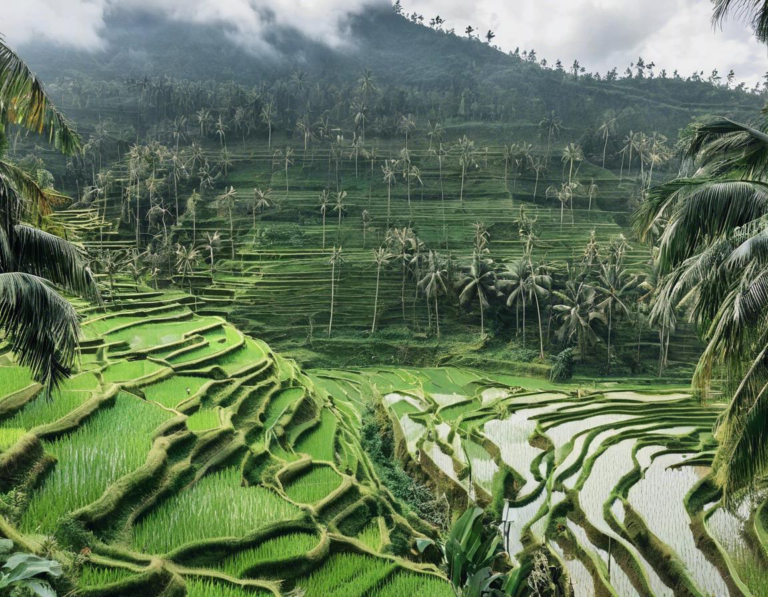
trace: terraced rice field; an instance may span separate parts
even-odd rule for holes
[[[506,384],[502,377],[448,368],[431,370],[366,369],[356,372],[356,379],[325,372],[319,383],[354,383],[382,396],[380,405],[392,423],[399,452],[460,510],[472,500],[490,508],[499,518],[504,544],[515,562],[522,564],[541,543],[548,546],[552,555],[561,560],[572,581],[575,595],[662,596],[685,595],[766,595],[766,574],[757,570],[766,564],[765,519],[754,514],[765,502],[765,494],[742,505],[734,512],[724,507],[709,474],[714,447],[712,427],[721,409],[717,405],[704,406],[683,391],[664,388],[631,390],[595,390],[587,394],[567,388],[547,388],[518,379]]]
[[[265,343],[247,337],[220,318],[196,315],[188,306],[190,297],[176,293],[166,295],[120,283],[120,299],[102,309],[81,307],[86,337],[79,372],[49,401],[24,370],[0,356],[0,481],[15,506],[4,511],[9,523],[34,542],[55,536],[59,547],[76,552],[87,546],[88,560],[74,576],[77,594],[212,597],[285,595],[294,588],[319,597],[332,590],[345,595],[396,594],[401,586],[424,587],[427,595],[450,595],[448,584],[432,565],[411,560],[409,547],[425,528],[413,515],[403,516],[383,491],[359,442],[359,407],[343,391],[326,392],[292,362],[273,354]],[[393,551],[389,532],[396,532],[406,546]],[[361,584],[348,585],[348,578],[361,578]]]
[[[416,538],[433,531],[406,507],[391,500],[361,444],[360,430],[373,407],[391,423],[398,454],[459,512],[474,500],[495,517],[513,565],[523,565],[542,544],[563,564],[577,595],[748,595],[765,597],[764,565],[767,519],[764,495],[727,511],[709,477],[713,448],[712,426],[720,409],[703,406],[684,392],[613,387],[585,394],[538,379],[485,374],[458,368],[424,369],[377,368],[303,371],[258,340],[248,338],[222,319],[195,315],[182,295],[168,303],[162,294],[123,285],[120,310],[82,310],[87,335],[80,370],[50,402],[26,373],[7,360],[0,363],[0,379],[6,380],[0,401],[0,482],[23,497],[8,515],[9,523],[36,542],[55,535],[61,546],[76,550],[87,546],[93,554],[75,580],[84,596],[185,594],[195,596],[284,595],[297,588],[308,596],[393,597],[403,595],[448,596],[454,594],[436,566],[412,557]],[[144,307],[141,298],[165,307]]]

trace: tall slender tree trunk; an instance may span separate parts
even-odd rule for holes
[[[483,301],[479,294],[478,297],[479,295],[481,322],[481,340],[485,337],[484,331],[484,312]]]
[[[326,241],[326,215],[325,210],[322,215],[322,246],[323,250],[325,249]]]
[[[609,136],[605,134],[604,151],[603,149],[602,163],[602,167],[604,170],[605,166],[606,159],[607,145]]]
[[[434,294],[435,320],[436,324],[437,339],[438,338],[439,340],[440,336],[439,312],[438,307],[438,294],[436,291]]]
[[[330,318],[329,320],[328,335],[329,339],[331,337],[333,321],[334,312],[335,290],[335,260],[332,264],[331,290]]]
[[[538,296],[534,290],[534,298],[536,303],[537,317],[540,345],[540,353],[539,358],[542,359],[544,358],[543,342],[543,332],[541,316],[540,305],[539,301]]]
[[[609,306],[608,313],[608,327],[607,350],[607,371],[610,375],[611,361],[611,344],[612,322],[612,306]]]
[[[375,333],[377,316],[378,304],[379,288],[380,276],[381,264],[378,264],[376,281],[375,296],[374,305],[373,320],[371,329],[371,333]]]
[[[235,253],[235,249],[234,226],[232,210],[231,204],[228,208],[229,215],[230,229],[231,258],[234,267]]]
[[[466,166],[462,163],[462,175],[461,179],[460,196],[460,204],[462,208],[463,206],[463,193],[465,177],[466,170]]]

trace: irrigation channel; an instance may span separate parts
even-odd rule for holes
[[[606,387],[587,391],[533,379],[454,368],[426,369],[379,368],[305,371],[217,316],[195,314],[195,297],[119,283],[119,296],[105,308],[78,304],[85,333],[79,371],[52,400],[46,400],[25,369],[14,365],[9,354],[0,357],[0,489],[10,496],[5,533],[18,533],[39,546],[49,537],[90,554],[77,577],[80,596],[188,594],[193,596],[282,595],[301,586],[308,596],[337,595],[387,597],[410,594],[442,597],[454,594],[437,567],[418,558],[412,548],[418,538],[434,534],[434,529],[392,496],[364,445],[362,431],[373,412],[390,425],[399,464],[459,512],[474,501],[495,516],[513,564],[521,565],[545,544],[571,577],[576,596],[767,595],[765,575],[768,512],[763,496],[726,509],[709,473],[716,443],[711,432],[720,408],[702,404],[681,389]]]

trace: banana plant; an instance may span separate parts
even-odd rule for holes
[[[0,561],[4,562],[0,572],[0,590],[10,588],[24,587],[39,597],[56,597],[56,592],[42,576],[59,577],[62,573],[62,568],[59,562],[34,555],[20,552],[10,554],[13,547],[13,541],[6,539],[0,539]]]

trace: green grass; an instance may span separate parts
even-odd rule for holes
[[[251,549],[239,552],[223,561],[219,567],[223,571],[232,576],[239,577],[250,568],[263,562],[285,559],[305,554],[317,546],[319,541],[319,536],[308,533],[291,533],[271,538]]]
[[[143,388],[142,389],[147,400],[155,401],[167,407],[171,408],[175,407],[181,402],[198,392],[202,386],[211,381],[209,378],[195,376],[179,375],[175,375],[167,379]]]
[[[376,587],[369,595],[369,597],[455,597],[455,594],[448,582],[437,578],[403,572],[395,574],[382,586]]]
[[[86,563],[82,568],[78,584],[82,587],[90,587],[101,586],[121,581],[137,574],[125,568],[110,568],[100,567]]]
[[[311,429],[301,436],[295,447],[296,451],[311,455],[316,460],[334,461],[335,449],[336,430],[338,422],[336,417],[330,409],[324,408],[321,412],[321,420],[318,426]]]
[[[46,478],[41,488],[34,492],[27,510],[21,519],[21,528],[27,532],[52,533],[60,516],[84,506],[98,499],[109,485],[120,477],[144,464],[151,445],[151,437],[156,428],[173,415],[155,406],[130,395],[121,393],[117,398],[114,406],[98,412],[76,431],[53,442],[45,442],[46,451],[55,456],[58,461],[53,470]]]
[[[186,579],[187,597],[268,597],[272,595],[270,592],[256,588],[246,588],[230,585],[215,581],[198,579]]]
[[[289,498],[299,503],[311,504],[319,501],[325,498],[341,484],[342,479],[333,469],[327,466],[314,466],[309,471],[294,479],[285,487],[285,491]]]
[[[312,597],[331,596],[336,597],[356,597],[364,594],[383,580],[395,567],[392,562],[376,558],[352,554],[338,554],[330,557],[322,567],[304,579],[300,579],[296,582],[296,586],[306,589],[306,597]],[[413,595],[422,595],[418,593]]]
[[[220,427],[221,425],[220,413],[218,409],[201,409],[189,417],[186,422],[187,426],[190,431],[202,431]]]
[[[142,551],[156,553],[165,553],[184,544],[204,539],[220,537],[241,537],[266,524],[282,520],[297,518],[301,511],[272,491],[261,487],[242,487],[240,472],[235,468],[230,468],[205,476],[193,486],[162,502],[140,520],[134,531],[133,545]]]

